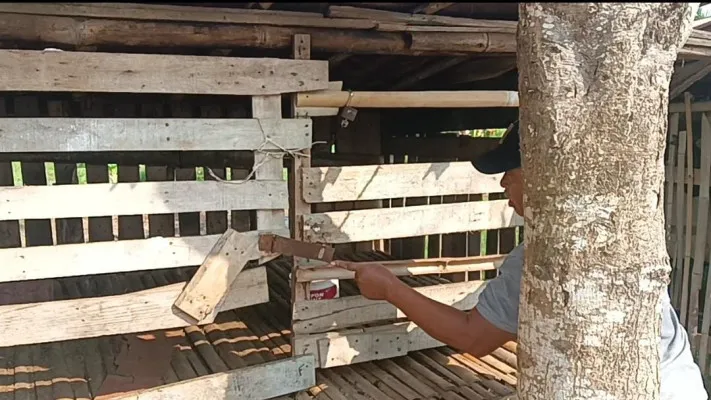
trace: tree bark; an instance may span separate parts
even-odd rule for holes
[[[667,120],[669,84],[677,51],[690,35],[695,6],[685,3],[520,3],[518,41],[521,144],[524,170],[525,263],[520,302],[519,331],[519,398],[523,400],[630,399],[659,400],[659,348],[661,296],[667,285],[670,268],[665,242],[663,216],[664,155]]]

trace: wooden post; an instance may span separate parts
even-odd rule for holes
[[[292,237],[297,240],[303,240],[303,215],[311,213],[311,206],[303,200],[303,178],[302,173],[303,169],[310,167],[310,161],[311,149],[305,149],[301,151],[307,157],[293,157],[291,161],[291,165],[289,177],[290,197],[289,222]],[[298,267],[302,259],[298,257],[293,257],[293,265],[291,281],[292,291],[292,304],[300,300],[309,300],[310,285],[308,282],[300,283],[296,283],[296,275],[294,272]],[[311,37],[307,34],[296,34],[293,40],[293,58],[304,60],[310,59],[311,47]],[[292,94],[290,114],[292,118],[298,118],[296,107],[297,96]]]

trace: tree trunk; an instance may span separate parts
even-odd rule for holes
[[[670,268],[664,237],[663,210],[664,153],[667,119],[669,84],[677,51],[690,35],[695,6],[685,3],[520,3],[518,41],[520,120],[525,188],[525,268],[520,299],[519,348],[519,398],[523,400],[630,399],[659,400],[659,348],[661,296],[667,285]]]

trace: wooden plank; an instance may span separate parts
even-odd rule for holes
[[[326,61],[170,55],[79,52],[49,52],[25,50],[0,50],[0,69],[4,70],[0,78],[0,91],[98,92],[248,95],[268,95],[313,90],[322,90],[328,88],[328,65]]]
[[[702,264],[698,266],[703,272],[703,265],[707,251],[706,240],[709,209],[709,187],[711,184],[711,126],[708,113],[701,114],[701,147],[700,151],[701,163],[701,184],[698,203],[699,211],[698,221],[699,221],[696,238],[696,251],[694,257],[694,267],[697,267],[696,263]],[[711,286],[707,284],[706,291],[704,295],[704,305],[701,317],[702,321],[700,331],[702,335],[701,341],[698,353],[700,358],[698,358],[702,373],[705,375],[708,368],[707,362],[708,352],[708,340],[709,330],[711,326]],[[697,321],[694,328],[698,328]],[[699,285],[699,293],[702,289]],[[692,315],[695,314],[692,307]],[[698,332],[699,328],[694,330]]]
[[[303,334],[294,336],[293,345],[293,355],[301,355],[312,354],[316,357],[317,365],[321,368],[328,368],[394,357],[393,352],[399,355],[404,355],[409,352],[445,346],[445,344],[433,338],[412,322],[404,322],[373,327],[347,330],[336,333]],[[379,343],[384,341],[393,347],[387,351],[379,351],[379,347],[374,347],[372,343]],[[326,354],[322,351],[327,348]]]
[[[691,336],[696,331],[695,327],[698,326],[698,321],[691,322],[688,318],[687,300],[692,304],[695,296],[698,303],[698,293],[694,291],[697,282],[690,282],[691,288],[689,293],[689,279],[690,274],[693,276],[698,275],[693,270],[690,262],[691,258],[692,244],[691,239],[692,231],[693,177],[693,163],[694,137],[692,127],[691,94],[687,91],[684,96],[685,104],[685,118],[687,138],[686,145],[686,169],[684,170],[686,174],[685,180],[686,184],[686,212],[685,239],[683,253],[683,260],[684,272],[682,298],[682,306],[680,312],[681,325],[686,325],[688,336]],[[699,272],[698,276],[700,286],[701,275]]]
[[[218,240],[193,277],[186,286],[175,301],[174,306],[191,317],[197,322],[202,320],[212,314],[221,301],[227,295],[231,285],[249,261],[259,259],[262,254],[258,247],[258,239],[255,235],[243,234],[229,228]]]
[[[288,198],[288,188],[287,184],[283,179],[283,152],[278,157],[274,154],[260,151],[256,151],[254,155],[254,175],[257,180],[281,180]],[[271,96],[256,96],[252,98],[252,116],[259,119],[266,118],[282,118],[282,100],[280,95],[273,95]],[[288,201],[279,209],[274,209],[277,207],[263,207],[257,211],[257,230],[272,229],[280,229],[285,226],[285,215],[284,211],[288,206]]]
[[[5,13],[63,16],[136,20],[200,22],[223,24],[257,24],[279,26],[293,26],[353,29],[374,29],[378,24],[374,21],[365,21],[361,19],[337,19],[326,18],[320,13],[285,11],[268,11],[215,7],[206,7],[142,4],[110,3],[62,4],[54,3],[1,3],[0,12]]]
[[[403,91],[373,92],[361,91],[357,92],[320,90],[320,91],[297,93],[297,106],[302,107],[317,107],[322,108],[343,107],[347,104],[356,108],[479,108],[502,107],[519,107],[519,93],[515,91],[431,91]]]
[[[388,199],[388,198],[490,193],[501,191],[500,180],[502,175],[485,175],[476,171],[470,162],[444,162],[440,163],[425,163],[309,168],[303,174],[305,188],[304,193],[305,200],[311,203],[356,200]]]
[[[411,260],[382,261],[378,262],[397,276],[412,276],[434,274],[444,274],[464,272],[493,270],[499,267],[505,258],[504,254],[492,256],[482,256],[447,258],[419,259]],[[338,279],[354,279],[355,273],[344,269],[325,266],[321,263],[311,262],[308,268],[304,266],[299,267],[296,272],[296,282],[307,282],[315,280]]]
[[[342,243],[393,238],[400,238],[434,234],[462,232],[503,228],[523,225],[523,219],[515,213],[505,200],[418,206],[385,209],[340,211],[309,215],[304,217],[304,236],[306,241],[325,243]]]
[[[305,118],[321,116],[333,116],[338,115],[339,109],[336,107],[296,107],[296,95],[293,95],[292,102],[292,116],[299,118]],[[332,81],[334,82],[329,82],[327,90],[330,91],[342,91],[343,81]],[[306,36],[311,37],[308,35],[295,35],[295,37]],[[310,39],[309,41],[309,47],[310,45]],[[302,59],[301,57],[296,59]],[[304,59],[311,58],[309,57]]]
[[[309,355],[289,358],[281,360],[209,375],[116,397],[115,400],[167,400],[224,399],[247,400],[264,400],[308,389],[316,384],[315,369],[315,358]]]
[[[258,148],[264,141],[265,135],[286,149],[299,149],[310,145],[311,128],[312,124],[311,120],[267,119],[221,119],[111,118],[1,118],[0,123],[0,147],[5,152],[90,152],[113,151],[149,151],[252,150]],[[263,147],[266,151],[280,149],[269,142]]]
[[[76,339],[190,326],[192,324],[179,316],[173,311],[172,306],[175,299],[185,287],[186,283],[179,283],[127,294],[103,297],[24,304],[0,306],[0,312],[3,316],[2,327],[3,336],[0,340],[0,347],[68,340]],[[269,301],[266,271],[264,266],[245,271],[234,281],[225,300],[218,308],[218,312],[244,307]],[[31,326],[51,326],[53,329],[27,329]],[[214,319],[215,313],[199,323],[211,323]]]
[[[388,302],[369,300],[362,296],[350,296],[331,300],[311,300],[299,301],[294,304],[293,327],[294,333],[312,333],[345,328],[387,320],[407,318],[403,312]],[[418,292],[438,302],[449,305],[461,310],[469,310],[477,303],[479,295],[486,285],[486,281],[470,281],[458,283],[413,288]]]
[[[0,188],[0,220],[51,218],[91,217],[95,216],[175,213],[194,211],[273,209],[283,210],[288,204],[288,190],[285,181],[251,181],[240,184],[228,184],[216,181],[168,182],[144,182],[132,183],[14,187]]]
[[[0,282],[41,279],[122,272],[156,270],[201,264],[221,235],[209,235],[207,236],[160,237],[138,240],[110,241],[52,246],[40,246],[29,248],[14,248],[0,249]],[[271,232],[280,235],[288,235],[288,231],[282,229]],[[255,236],[264,232],[252,231],[247,234]]]

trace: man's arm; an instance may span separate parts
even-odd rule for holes
[[[385,300],[396,306],[412,321],[434,338],[450,346],[478,357],[487,355],[507,342],[517,339],[515,335],[498,328],[482,317],[475,307],[471,312],[465,312],[431,299],[416,291],[399,280],[395,280],[386,292]]]

